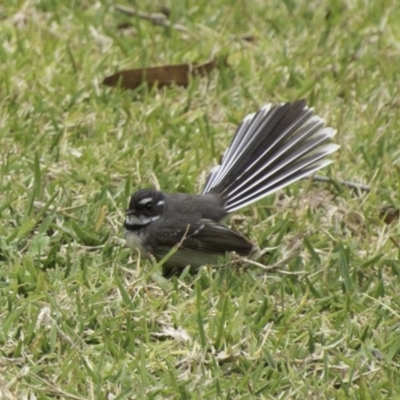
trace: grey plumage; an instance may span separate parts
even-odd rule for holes
[[[213,168],[208,178],[202,195],[176,194],[169,194],[147,189],[138,191],[132,196],[124,225],[128,245],[154,255],[158,260],[162,259],[174,246],[178,246],[177,251],[164,263],[164,275],[168,276],[181,270],[188,264],[196,268],[204,264],[214,262],[216,257],[232,251],[242,255],[247,255],[254,250],[253,244],[239,233],[220,223],[226,215],[258,200],[298,180],[308,176],[331,162],[325,158],[339,148],[330,141],[337,131],[326,127],[323,119],[313,115],[313,110],[307,107],[303,99],[295,102],[276,105],[265,105],[257,113],[245,117],[238,129],[219,166]]]

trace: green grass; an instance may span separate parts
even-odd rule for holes
[[[111,1],[47,1],[25,2],[16,0],[0,7],[0,344],[0,397],[7,399],[152,399],[400,399],[399,221],[386,226],[378,216],[383,206],[399,207],[400,160],[399,71],[400,10],[396,0],[370,1],[213,1],[150,2],[140,10],[157,13],[163,4],[171,7],[170,21],[186,26],[189,35],[115,12]],[[123,245],[121,227],[129,196],[136,188],[158,186],[167,191],[199,192],[210,168],[218,160],[242,117],[268,101],[286,101],[304,97],[338,132],[336,140],[342,147],[325,173],[337,180],[344,179],[370,184],[371,192],[360,196],[339,186],[303,181],[237,214],[246,220],[236,222],[240,230],[264,247],[277,247],[262,262],[278,267],[270,271],[255,267],[239,268],[233,263],[215,269],[205,268],[196,276],[166,282],[153,262],[140,260]],[[142,87],[131,93],[101,86],[102,78],[123,68],[207,61],[214,52],[228,56],[229,66],[214,72],[209,79],[194,79],[188,88],[173,88],[157,91]],[[243,41],[243,35],[252,35],[254,42]],[[128,29],[118,28],[129,21]]]

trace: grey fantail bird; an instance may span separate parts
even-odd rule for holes
[[[130,200],[124,224],[126,242],[128,246],[139,251],[144,258],[152,255],[159,261],[176,246],[176,250],[163,264],[163,275],[167,277],[181,272],[188,264],[196,270],[202,265],[214,263],[218,257],[232,251],[243,256],[248,256],[255,252],[256,246],[241,234],[223,224],[223,219],[229,214],[273,193],[290,184],[308,176],[331,163],[326,157],[336,151],[340,146],[329,142],[336,133],[331,127],[326,127],[323,119],[313,114],[313,110],[307,107],[304,99],[289,103],[263,106],[257,113],[246,116],[239,126],[231,143],[223,156],[221,164],[214,167],[208,177],[203,193],[199,195],[176,193],[172,194],[150,189],[142,189],[133,194]]]

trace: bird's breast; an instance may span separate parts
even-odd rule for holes
[[[125,228],[124,231],[124,236],[126,241],[126,245],[133,250],[138,251],[142,257],[146,258],[150,257],[148,252],[144,246],[145,235],[141,230],[137,231],[131,231]]]

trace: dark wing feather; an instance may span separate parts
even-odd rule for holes
[[[200,250],[206,252],[221,254],[228,252],[235,252],[241,255],[248,255],[253,248],[253,244],[241,234],[218,222],[203,219],[198,229],[183,242],[182,246],[185,248],[196,248],[196,250]]]
[[[188,265],[192,265],[194,271],[199,267],[206,264],[214,263],[220,257],[224,255],[228,252],[235,252],[240,255],[245,256],[249,255],[253,249],[254,245],[246,238],[239,233],[220,223],[207,219],[202,219],[197,225],[188,226],[185,230],[181,229],[175,230],[164,236],[158,245],[154,247],[152,253],[159,261],[170,251],[172,247],[179,245],[176,252],[167,260],[163,266],[163,275],[167,277],[178,274]]]
[[[249,240],[239,233],[233,230],[221,223],[207,219],[201,219],[197,224],[189,225],[184,229],[177,229],[160,238],[160,243],[154,248],[164,247],[170,249],[180,243],[179,249],[192,250],[200,251],[220,255],[229,252],[235,252],[241,255],[248,255],[254,246]],[[192,260],[188,260],[187,263],[190,264]]]

